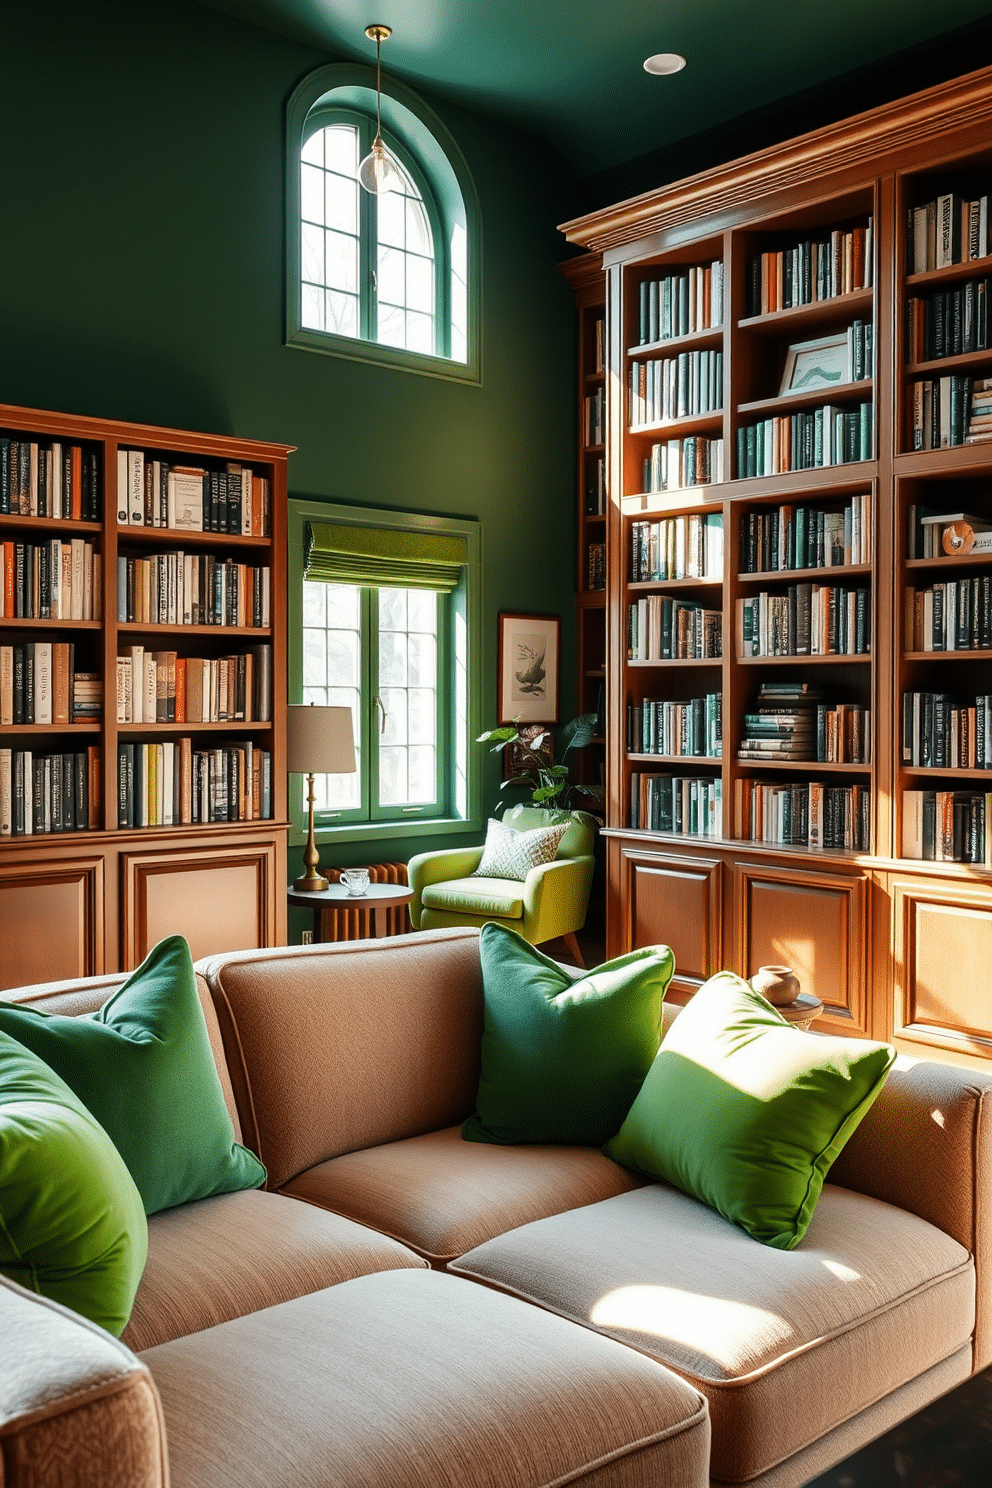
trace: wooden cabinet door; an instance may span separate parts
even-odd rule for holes
[[[914,1047],[913,1052],[926,1053],[918,1045],[941,1048],[954,1053],[992,1059],[992,884],[978,881],[943,880],[893,874],[890,880],[893,942],[892,949],[894,988],[892,1037]]]
[[[670,945],[675,955],[676,969],[669,995],[683,1001],[722,966],[722,901],[723,863],[717,858],[656,852],[625,844],[620,847],[621,900],[624,910],[623,950],[659,943]]]
[[[101,854],[66,857],[64,840],[56,850],[39,848],[37,857],[18,856],[0,865],[0,989],[99,974],[105,970],[104,945],[104,860]]]
[[[867,884],[863,874],[820,871],[804,866],[801,874],[792,866],[738,862],[734,868],[735,970],[749,978],[762,964],[787,964],[798,974],[802,989],[822,999],[826,1009],[816,1025],[817,1030],[868,1034],[868,1014],[866,988],[867,921]]]
[[[231,843],[198,844],[187,840],[122,853],[120,869],[122,902],[120,959],[122,969],[132,970],[158,941],[177,932],[188,940],[194,960],[215,953],[275,945],[285,939],[285,849],[280,840],[260,838]]]

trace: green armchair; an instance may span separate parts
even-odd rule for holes
[[[554,861],[531,869],[523,882],[511,879],[470,877],[481,861],[483,847],[428,852],[414,856],[407,865],[413,896],[409,911],[414,930],[459,926],[481,926],[488,921],[497,921],[510,927],[536,945],[561,937],[579,966],[584,965],[575,935],[585,921],[594,868],[593,843],[596,824],[586,815],[571,820]],[[547,825],[547,815],[539,809],[519,805],[504,814],[503,823],[524,832]]]

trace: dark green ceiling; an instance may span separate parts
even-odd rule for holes
[[[356,5],[353,0],[202,0],[214,8],[352,59],[374,60],[374,49],[364,36],[365,24],[384,21],[395,33],[384,49],[384,66],[411,85],[457,101],[539,135],[559,151],[579,176],[602,170],[883,59],[992,14],[990,0],[770,0],[381,0]],[[642,70],[644,57],[660,51],[682,52],[689,66],[675,77],[651,77]],[[960,72],[978,65],[962,47]]]

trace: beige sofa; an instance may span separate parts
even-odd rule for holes
[[[268,1189],[206,1199],[151,1217],[148,1263],[123,1341],[0,1278],[0,1477],[3,1488],[284,1488],[595,1484],[597,1488],[700,1488],[709,1483],[794,1488],[990,1362],[991,1079],[936,1064],[900,1066],[835,1166],[804,1242],[791,1253],[765,1248],[695,1201],[664,1185],[644,1183],[594,1150],[462,1143],[458,1130],[476,1091],[482,1012],[477,932],[468,928],[357,943],[240,953],[199,963],[197,981],[235,1129],[268,1166]],[[120,976],[7,994],[47,1010],[80,1013],[101,1005]]]

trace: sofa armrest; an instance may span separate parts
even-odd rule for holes
[[[829,1180],[918,1215],[957,1240],[973,1255],[976,1269],[976,1317],[974,1370],[982,1369],[992,1362],[992,1077],[968,1069],[899,1056],[880,1095],[830,1170]]]
[[[566,859],[557,859],[530,869],[524,882],[524,918],[531,942],[538,945],[580,928],[584,922],[594,870],[594,857],[589,855]]]
[[[423,889],[435,883],[466,877],[473,873],[482,860],[483,848],[479,846],[474,848],[437,850],[416,855],[408,861],[408,880],[414,896],[410,905],[410,918],[414,930],[420,930]]]
[[[125,1463],[128,1488],[166,1488],[168,1473],[163,1419],[159,1397],[148,1370],[130,1351],[109,1334],[74,1313],[0,1276],[0,1481],[7,1488],[101,1488],[121,1481]]]

